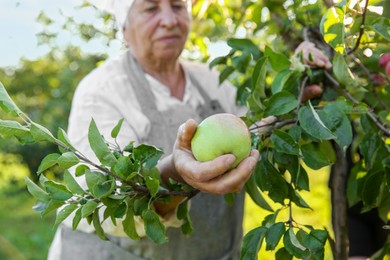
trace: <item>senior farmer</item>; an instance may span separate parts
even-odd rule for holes
[[[49,253],[49,259],[187,259],[238,259],[242,232],[242,224],[244,193],[240,193],[236,196],[233,207],[229,207],[224,200],[223,194],[240,191],[253,171],[259,157],[258,151],[255,150],[233,170],[227,171],[236,158],[232,154],[223,155],[210,162],[200,163],[195,160],[190,149],[190,141],[197,127],[197,122],[214,113],[223,112],[239,114],[240,110],[235,104],[235,88],[227,83],[223,86],[219,86],[217,73],[210,71],[206,65],[186,62],[179,59],[191,28],[190,0],[138,0],[130,1],[114,0],[102,7],[113,12],[128,50],[116,59],[110,60],[94,70],[81,81],[74,95],[69,123],[68,134],[72,144],[89,157],[95,158],[88,144],[88,125],[93,118],[104,137],[110,137],[110,131],[120,119],[124,118],[123,126],[117,140],[123,148],[131,139],[138,143],[148,143],[164,149],[166,156],[157,164],[164,182],[169,178],[187,183],[201,192],[191,200],[191,208],[190,213],[194,228],[193,234],[189,237],[183,236],[179,228],[168,228],[167,233],[170,242],[162,245],[155,244],[146,238],[136,241],[126,237],[120,225],[115,226],[107,220],[102,225],[109,237],[109,241],[102,241],[93,232],[93,228],[85,222],[80,223],[76,231],[71,231],[71,221],[67,220],[57,231]],[[166,226],[175,226],[176,221],[174,211],[180,199],[157,210]]]

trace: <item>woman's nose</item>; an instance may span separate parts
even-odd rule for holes
[[[176,26],[178,22],[177,14],[174,11],[170,5],[166,5],[168,6],[163,6],[160,15],[161,15],[160,20],[161,18],[161,25],[168,27]]]

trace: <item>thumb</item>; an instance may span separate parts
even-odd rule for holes
[[[189,119],[179,127],[179,128],[177,136],[177,145],[180,147],[187,149],[191,149],[191,142],[192,138],[195,133],[197,128],[197,124],[195,120],[191,119]]]

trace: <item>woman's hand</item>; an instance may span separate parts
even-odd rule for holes
[[[314,43],[308,41],[304,41],[296,48],[295,53],[296,55],[301,52],[302,54],[303,62],[308,65],[312,67],[322,68],[329,69],[333,66],[332,65],[328,58],[321,50],[316,47]]]
[[[211,161],[205,162],[200,162],[195,159],[191,151],[191,140],[196,131],[197,123],[191,119],[180,126],[171,159],[171,164],[174,169],[177,179],[185,182],[194,188],[204,192],[218,194],[223,194],[240,191],[253,172],[259,158],[259,154],[257,150],[252,150],[249,156],[245,159],[235,168],[229,171],[228,170],[235,160],[234,155],[230,154],[222,155]]]

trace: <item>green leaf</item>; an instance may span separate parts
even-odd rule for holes
[[[81,195],[85,193],[85,192],[81,187],[70,173],[70,172],[66,170],[64,173],[64,180],[67,187],[72,193]]]
[[[320,29],[326,43],[333,47],[336,52],[340,53],[344,53],[345,48],[344,39],[345,32],[344,29],[344,13],[343,9],[335,6],[329,8],[323,16],[320,25]]]
[[[378,172],[374,172],[376,173],[368,172],[368,173],[365,179],[362,191],[362,194],[361,194],[363,202],[365,206],[370,208],[377,207],[378,199],[378,197],[380,193],[380,188],[382,184],[384,181],[384,173],[385,172],[382,171]]]
[[[112,193],[115,188],[115,181],[112,177],[108,175],[104,175],[104,174],[100,172],[92,171],[87,170],[85,174],[86,181],[90,192],[96,197],[99,198],[103,198],[108,196]]]
[[[73,152],[67,152],[63,154],[58,158],[57,162],[60,167],[64,169],[68,169],[73,166],[79,163],[79,159],[77,157]]]
[[[364,171],[362,168],[362,162],[357,162],[352,168],[348,177],[347,188],[347,195],[348,205],[351,207],[360,201],[361,199],[359,195],[359,191],[358,186],[359,188],[359,182],[360,178],[358,178],[359,173]]]
[[[16,105],[10,97],[7,92],[5,88],[1,82],[0,83],[0,108],[5,112],[14,116],[18,116],[24,113],[22,113],[22,112]]]
[[[294,232],[293,233],[293,228],[290,227],[285,233],[284,235],[283,242],[286,249],[290,254],[300,259],[306,258],[304,257],[307,256],[306,248],[299,242]]]
[[[42,217],[45,216],[51,212],[58,209],[60,207],[64,205],[64,202],[62,201],[50,200],[47,205],[46,209],[42,212],[41,213]]]
[[[294,155],[300,155],[300,149],[298,143],[287,133],[283,131],[279,130],[275,130],[271,136],[272,143],[274,144],[274,148],[277,152],[289,154]]]
[[[78,177],[83,175],[89,170],[90,170],[88,166],[86,165],[80,165],[76,167],[75,176]]]
[[[121,202],[123,203],[120,203],[118,207],[115,210],[113,216],[115,218],[121,218],[126,215],[127,206],[125,202]]]
[[[209,67],[210,69],[218,65],[225,64],[226,64],[227,60],[227,57],[225,56],[220,56],[222,57],[218,57],[214,59],[209,63]]]
[[[331,164],[331,162],[323,151],[324,151],[320,145],[321,144],[310,143],[301,146],[302,156],[303,154],[303,160],[307,166],[311,168],[312,169],[317,170],[322,168]]]
[[[274,154],[274,159],[276,163],[277,163],[279,167],[283,167],[287,169],[291,176],[291,182],[295,185],[298,190],[305,190],[309,191],[309,181],[308,176],[306,171],[300,164],[300,160],[298,156],[296,155],[292,155],[275,151]]]
[[[145,182],[147,187],[150,192],[151,196],[154,197],[157,195],[159,189],[159,185],[160,183],[158,179],[155,179],[149,176],[146,176],[145,178]]]
[[[117,175],[126,180],[129,175],[133,172],[135,171],[135,170],[132,163],[130,158],[127,156],[120,156],[117,161],[117,162],[113,168],[113,170]]]
[[[0,135],[2,135],[4,137],[9,137],[14,136],[16,137],[25,135],[30,133],[30,130],[26,127],[23,126],[19,123],[15,121],[9,120],[1,120],[0,118]]]
[[[272,94],[275,94],[283,90],[285,84],[290,77],[291,75],[296,74],[288,69],[285,70],[283,70],[276,74],[271,86]]]
[[[244,38],[241,39],[237,38],[229,38],[227,42],[228,46],[236,50],[245,51],[249,51],[253,56],[254,60],[256,60],[260,59],[261,55],[261,53],[257,45],[254,44],[250,39]]]
[[[249,52],[245,51],[243,51],[241,55],[233,57],[232,60],[232,64],[235,69],[242,73],[245,73],[251,60],[251,56]]]
[[[111,136],[112,138],[116,138],[118,135],[123,123],[124,119],[122,119],[124,118],[120,119],[116,126],[115,126],[111,132]]]
[[[296,190],[291,187],[290,188],[290,192],[289,194],[292,201],[298,206],[302,208],[312,209],[300,195]]]
[[[35,142],[46,141],[54,143],[56,139],[55,138],[48,129],[36,123],[32,122],[31,125],[30,130]]]
[[[246,234],[243,239],[243,243],[241,251],[240,259],[243,260],[254,260],[258,259],[258,252],[260,248],[268,229],[264,227],[258,227],[254,229],[253,229]]]
[[[265,49],[265,55],[269,58],[269,62],[271,66],[274,71],[279,72],[290,68],[290,62],[288,58],[283,54],[279,53],[273,51],[270,47],[266,46]]]
[[[232,207],[233,206],[236,195],[235,193],[228,193],[224,194],[224,199],[228,206]]]
[[[50,200],[49,195],[48,193],[47,193],[30,179],[26,175],[24,178],[27,184],[27,188],[30,194],[32,195],[39,200],[44,202],[48,202]]]
[[[64,201],[70,199],[73,195],[64,185],[57,183],[53,181],[46,181],[44,184],[47,192],[48,192],[51,199],[55,200]]]
[[[259,206],[264,209],[272,212],[273,210],[271,206],[269,205],[260,192],[256,184],[256,181],[255,176],[253,173],[252,175],[249,179],[245,184],[245,189],[253,201],[254,202]]]
[[[148,209],[149,203],[149,199],[147,197],[143,196],[144,197],[139,197],[134,200],[134,211],[135,215],[142,215],[143,212]]]
[[[80,207],[75,213],[74,217],[72,221],[72,229],[75,230],[76,230],[82,218],[82,208]]]
[[[219,79],[219,84],[222,84],[235,70],[235,68],[231,66],[227,66],[220,72]]]
[[[57,228],[59,224],[63,222],[70,214],[78,208],[77,204],[69,204],[66,206],[57,213],[55,222],[54,227],[55,228]]]
[[[73,151],[77,151],[76,150],[70,143],[70,141],[66,133],[63,129],[59,128],[57,135],[58,140],[62,142],[64,144],[70,149]],[[59,146],[61,153],[65,153],[67,150],[66,151],[63,147]]]
[[[370,24],[367,25],[368,28],[370,28],[380,35],[388,41],[390,41],[389,26],[390,28],[390,20],[384,17],[382,17],[377,19]]]
[[[335,76],[335,77],[340,84],[346,87],[357,87],[359,86],[357,82],[358,82],[349,68],[347,63],[343,55],[336,53],[333,58],[332,65],[333,63],[333,72]]]
[[[324,249],[327,238],[328,235],[326,231],[322,230],[312,230],[309,234],[304,231],[301,228],[297,233],[297,237],[301,237],[300,241],[302,241],[304,245],[308,248],[313,256],[315,260],[320,260],[324,259],[324,257],[325,249]]]
[[[88,200],[87,203],[82,206],[81,215],[82,218],[85,218],[90,215],[94,212],[98,205],[98,203],[92,200]]]
[[[297,98],[292,94],[287,91],[281,91],[277,93],[273,95],[272,95],[265,110],[265,116],[275,115],[276,116],[285,114],[291,111],[296,108],[299,104],[299,102]]]
[[[140,161],[140,163],[144,165],[149,170],[156,166],[158,161],[161,157],[163,155],[163,151],[153,146],[143,144],[134,148],[133,156],[135,160],[136,161]]]
[[[105,198],[100,199],[102,200],[101,201],[106,207],[103,214],[103,220],[105,220],[110,217],[115,220],[115,215],[114,217],[115,212],[119,207],[122,203],[125,204],[125,211],[127,207],[125,201],[124,203],[124,198],[125,200],[126,196],[117,199],[116,197],[109,196]],[[123,216],[124,216],[126,212],[125,213],[124,211]]]
[[[165,231],[166,233],[165,227],[160,221],[159,216],[153,211],[149,209],[146,209],[142,214],[142,219],[144,220],[145,228],[146,235],[154,242],[158,244],[162,244],[168,242],[168,238],[166,236]]]
[[[274,250],[278,244],[280,240],[285,232],[285,225],[283,222],[280,222],[273,224],[269,229],[265,238],[266,240],[266,250]]]
[[[265,81],[267,69],[268,59],[267,57],[264,57],[257,61],[252,76],[252,88],[251,93],[256,99],[259,98],[263,98],[266,96],[265,93]]]
[[[103,240],[108,241],[109,239],[107,238],[101,225],[99,214],[99,209],[98,209],[94,211],[93,216],[93,225],[95,229],[95,231],[99,238]]]
[[[38,168],[38,169],[37,173],[39,174],[52,167],[57,164],[57,161],[60,156],[61,155],[57,153],[53,153],[46,156],[44,158],[41,162]]]
[[[280,211],[280,209],[277,209],[274,213],[267,215],[264,219],[261,224],[261,226],[268,228],[275,224],[277,218]]]
[[[300,125],[305,132],[306,132],[312,136],[321,140],[328,140],[337,138],[332,134],[332,133],[325,125],[322,121],[317,113],[314,109],[309,100],[307,103],[308,105],[301,108],[300,109],[298,114],[298,118]]]
[[[126,204],[126,216],[122,223],[123,229],[126,234],[132,239],[135,240],[139,240],[140,238],[138,234],[137,233],[135,225],[134,216],[133,204],[131,201],[127,201]]]
[[[351,124],[347,116],[338,107],[336,103],[331,103],[324,107],[322,110],[318,111],[318,115],[327,128],[329,129],[336,138],[336,143],[338,143],[341,148],[345,151],[352,142],[352,129]]]
[[[363,138],[359,146],[359,150],[361,154],[362,154],[366,164],[366,169],[371,169],[375,166],[376,158],[380,149],[382,142],[382,141],[381,137],[376,134],[372,133],[367,133]]]
[[[47,209],[48,205],[48,203],[46,202],[40,201],[38,200],[36,204],[32,207],[33,210],[41,214],[41,216],[46,209]]]
[[[177,217],[178,219],[183,221],[183,223],[181,227],[181,230],[184,235],[189,235],[193,232],[193,228],[189,213],[189,202],[187,201],[180,203],[177,210]]]
[[[285,247],[283,247],[281,248],[277,251],[275,255],[275,259],[287,260],[291,260],[293,259],[293,255],[290,254]]]
[[[284,199],[286,199],[288,195],[289,189],[289,185],[283,177],[278,171],[270,162],[263,158],[258,164],[255,171],[256,176],[256,180],[258,185],[262,191],[268,191],[268,195],[273,201],[278,202],[284,206]]]
[[[100,133],[98,129],[94,120],[92,119],[89,127],[88,138],[91,147],[97,157],[102,164],[113,167],[117,161],[115,157],[110,151],[104,139]]]

